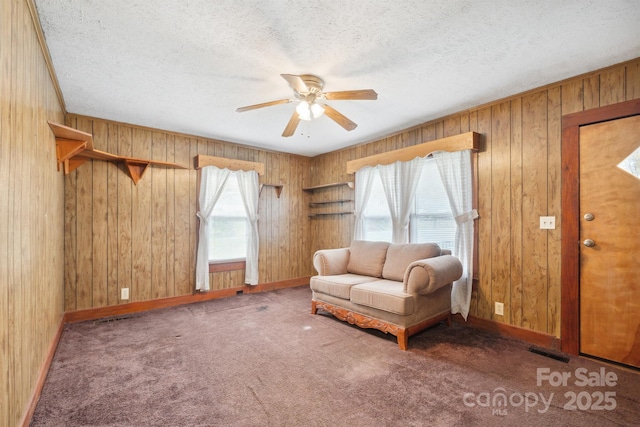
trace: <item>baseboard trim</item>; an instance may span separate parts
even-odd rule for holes
[[[44,361],[40,369],[33,392],[28,402],[27,408],[18,424],[19,426],[26,427],[30,426],[31,419],[35,411],[38,402],[51,365],[61,337],[65,324],[64,315],[60,320],[57,330],[51,342]]]
[[[459,314],[451,316],[453,321],[467,326],[496,333],[502,336],[519,339],[544,348],[560,351],[560,339],[554,336],[548,334],[503,323],[477,317],[469,315],[467,321]]]
[[[303,277],[274,282],[266,283],[253,286],[243,286],[217,290],[213,290],[208,292],[196,292],[192,294],[145,301],[127,303],[114,306],[102,307],[66,312],[64,318],[64,323],[71,323],[90,320],[94,320],[108,317],[124,315],[158,309],[211,300],[233,296],[242,293],[256,293],[305,285],[309,284],[310,276]]]

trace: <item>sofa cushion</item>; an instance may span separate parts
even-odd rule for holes
[[[310,288],[314,291],[344,299],[349,300],[351,287],[372,280],[370,277],[352,274],[343,274],[341,275],[319,276],[313,276],[310,280]]]
[[[385,261],[388,248],[390,244],[387,242],[374,242],[354,240],[351,244],[349,262],[346,270],[350,273],[363,275],[373,277],[381,277],[383,268]]]
[[[385,279],[393,280],[402,282],[407,268],[412,262],[422,259],[435,257],[441,255],[441,249],[436,243],[422,243],[420,244],[391,244],[388,249],[385,263],[382,272],[382,277]]]
[[[390,280],[377,280],[357,285],[351,288],[351,302],[373,308],[401,315],[411,315],[414,311],[414,297],[403,292],[403,283]]]

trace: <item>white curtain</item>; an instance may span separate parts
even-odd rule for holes
[[[259,185],[257,172],[253,171],[240,171],[235,172],[238,182],[240,192],[243,202],[249,223],[249,229],[247,235],[246,263],[245,278],[245,284],[254,285],[258,285],[258,261],[259,245],[258,222]]]
[[[379,165],[378,169],[391,215],[392,225],[392,243],[409,243],[409,224],[411,209],[411,205],[415,197],[416,188],[419,180],[424,160],[423,158],[416,158],[410,161],[403,162],[398,161],[389,165]]]
[[[365,229],[364,212],[369,201],[373,182],[374,175],[376,168],[367,166],[357,171],[355,175],[355,208],[354,213],[355,217],[354,236],[354,240],[364,240],[365,236]]]
[[[201,169],[201,176],[199,200],[200,211],[196,213],[200,221],[196,265],[196,290],[209,291],[209,256],[208,252],[209,244],[209,225],[208,221],[230,175],[231,171],[227,169],[222,169],[212,166],[208,166]]]
[[[452,295],[452,314],[460,313],[466,321],[469,311],[472,290],[473,268],[474,219],[478,217],[477,211],[472,207],[473,195],[471,164],[471,150],[453,152],[439,152],[433,153],[443,183],[448,196],[452,212],[457,224],[454,254],[460,260],[463,266],[463,276],[453,284]]]

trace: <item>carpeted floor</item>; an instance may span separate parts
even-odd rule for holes
[[[640,374],[574,356],[566,363],[532,353],[525,342],[500,337],[460,325],[435,327],[409,339],[409,352],[399,351],[395,338],[376,331],[359,329],[325,314],[310,315],[310,288],[300,287],[259,294],[252,294],[132,315],[125,318],[66,325],[31,426],[496,426],[637,426],[640,420]],[[564,375],[567,385],[558,381]]]

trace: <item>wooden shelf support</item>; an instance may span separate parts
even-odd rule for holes
[[[124,160],[124,164],[128,171],[131,178],[136,185],[142,177],[148,168],[150,164],[149,162],[143,162],[131,160],[126,159],[128,160]]]
[[[262,192],[263,187],[267,186],[268,187],[274,187],[276,191],[276,194],[277,198],[280,198],[284,185],[285,184],[260,184],[260,188],[259,193],[260,195]]]

